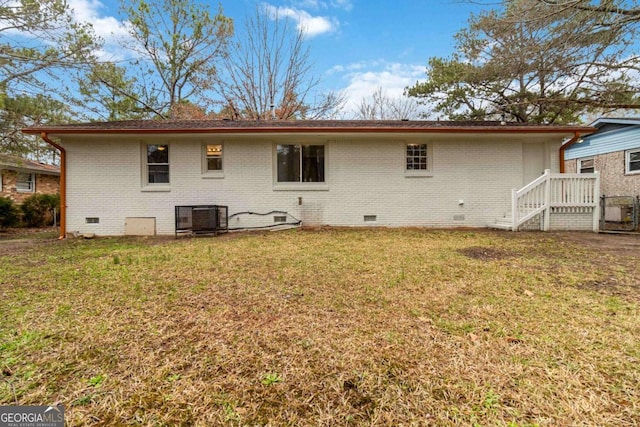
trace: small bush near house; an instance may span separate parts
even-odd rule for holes
[[[21,206],[23,224],[29,227],[40,227],[52,223],[54,208],[59,209],[60,201],[58,195],[42,194],[36,194],[26,199]]]
[[[15,226],[18,222],[18,211],[15,205],[11,199],[3,197],[0,197],[0,228],[5,228]]]

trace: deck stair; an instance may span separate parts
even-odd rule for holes
[[[597,172],[590,174],[568,174],[552,173],[547,169],[544,174],[522,188],[512,190],[512,196],[511,211],[486,226],[493,228],[516,231],[528,222],[538,217],[541,230],[548,231],[550,227],[551,217],[553,209],[582,208],[590,208],[593,213],[593,231],[597,231],[599,226],[599,176]]]

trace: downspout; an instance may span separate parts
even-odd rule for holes
[[[42,132],[40,136],[47,143],[60,151],[60,232],[59,239],[66,239],[66,152],[64,148],[50,139],[46,132]]]
[[[564,160],[565,155],[565,151],[566,149],[574,144],[579,141],[580,137],[580,133],[579,132],[575,132],[573,137],[563,144],[561,146],[559,150],[559,167],[560,173],[565,173],[565,158]]]

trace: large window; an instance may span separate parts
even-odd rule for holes
[[[16,190],[19,192],[34,192],[35,188],[35,174],[25,173],[17,173],[16,180]]]
[[[594,158],[585,158],[583,159],[578,159],[577,162],[577,169],[578,173],[594,173],[595,169],[595,163]]]
[[[406,170],[410,171],[413,170],[428,170],[428,155],[427,144],[407,144],[406,149]]]
[[[640,173],[640,149],[633,149],[635,150],[630,150],[625,153],[625,173],[632,174],[636,174]]]
[[[146,145],[146,160],[147,184],[167,184],[170,182],[169,177],[169,145]]]
[[[222,171],[223,167],[223,148],[222,144],[205,144],[205,152],[206,164],[205,171]]]
[[[324,145],[306,145],[293,144],[289,145],[277,145],[277,182],[325,182],[325,149]]]

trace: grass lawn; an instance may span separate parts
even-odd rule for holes
[[[640,424],[640,270],[637,257],[608,254],[564,239],[556,234],[477,231],[381,230],[328,229],[171,240],[113,239],[50,241],[0,256],[0,405],[64,403],[68,425],[391,426],[636,426]]]

